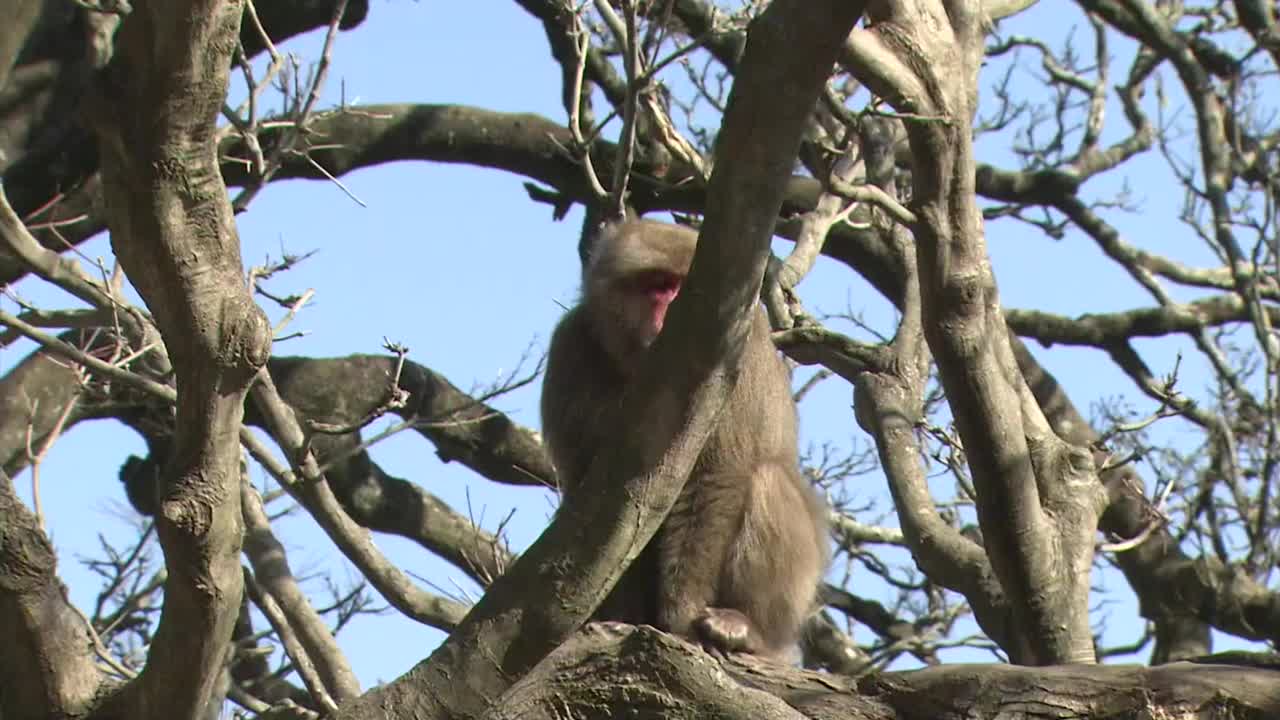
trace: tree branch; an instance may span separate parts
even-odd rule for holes
[[[257,369],[266,362],[271,346],[271,327],[245,287],[234,221],[217,165],[213,126],[226,94],[231,56],[243,7],[238,2],[197,1],[138,5],[119,29],[116,52],[90,104],[93,125],[100,142],[106,211],[117,256],[155,318],[176,372],[177,406],[173,461],[166,469],[155,525],[167,566],[163,612],[142,674],[109,701],[116,712],[136,718],[197,716],[209,701],[225,668],[232,629],[239,611],[242,579],[239,557],[241,533],[239,432],[245,392]]]

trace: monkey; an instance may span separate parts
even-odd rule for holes
[[[825,506],[799,472],[796,412],[788,369],[771,341],[769,324],[762,307],[756,307],[741,360],[738,380],[677,501],[656,534],[596,612],[594,619],[649,625],[695,641],[712,650],[782,658],[793,648],[801,625],[809,612],[829,556]],[[566,498],[587,489],[580,484],[596,451],[608,442],[606,420],[620,408],[622,393],[638,374],[691,265],[697,236],[689,228],[648,220],[630,220],[603,226],[584,264],[580,302],[563,316],[552,336],[543,383],[541,409],[543,436]]]

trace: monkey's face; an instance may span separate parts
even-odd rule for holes
[[[682,276],[671,272],[659,270],[650,270],[635,274],[626,281],[626,286],[623,290],[626,300],[627,317],[625,318],[630,332],[641,347],[646,348],[654,341],[663,328],[668,307],[678,294],[683,280]]]
[[[590,322],[591,333],[623,375],[632,373],[646,350],[662,331],[669,306],[678,294],[692,261],[697,235],[688,229],[649,221],[633,221],[605,226],[584,269],[582,307]]]

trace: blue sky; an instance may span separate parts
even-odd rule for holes
[[[536,362],[558,317],[576,295],[578,210],[562,223],[552,222],[550,208],[529,202],[520,177],[463,166],[407,162],[358,171],[342,182],[368,206],[363,208],[332,184],[310,181],[276,182],[260,195],[239,223],[245,265],[259,265],[268,257],[318,250],[314,258],[267,284],[278,295],[316,288],[316,299],[290,326],[308,335],[276,345],[275,354],[327,356],[380,352],[384,337],[408,345],[411,359],[443,374],[463,389],[486,385],[507,374],[529,349]],[[367,22],[339,38],[324,101],[458,103],[505,111],[537,113],[560,121],[559,75],[547,49],[541,27],[513,3],[486,1],[459,3],[374,0]],[[98,533],[123,544],[134,532],[115,472],[126,454],[145,451],[138,437],[111,422],[79,426],[56,446],[42,468],[42,497],[51,534],[61,554],[61,573],[81,607],[90,607],[99,585],[76,559],[96,551]],[[1071,315],[1149,305],[1150,301],[1079,233],[1057,243],[1007,221],[987,226],[1003,304]],[[554,510],[554,499],[542,491],[496,485],[436,459],[433,448],[417,435],[405,433],[379,444],[372,453],[389,473],[415,481],[491,529],[515,507],[516,514],[507,528],[513,549],[523,549],[537,536]],[[356,620],[339,638],[364,685],[396,677],[427,655],[442,634],[392,614]],[[1176,195],[1145,181],[1166,183],[1161,168],[1145,161],[1128,169],[1128,181],[1142,203],[1142,215],[1110,218],[1137,243],[1200,264],[1210,259],[1174,222]],[[1147,403],[1099,352],[1066,348],[1033,351],[1063,381],[1082,410],[1101,397],[1126,394],[1141,408]],[[892,309],[854,275],[822,262],[800,290],[813,312],[859,311],[877,330],[893,333]],[[847,445],[869,441],[852,420],[850,388],[832,379],[802,406],[802,443]],[[277,529],[298,576],[332,572],[339,582],[357,577],[320,530],[302,513],[281,520]],[[379,536],[378,545],[409,572],[446,592],[477,594],[461,573],[405,541]],[[1135,638],[1143,629],[1122,579],[1105,575],[1100,580],[1114,590],[1109,643]],[[1043,3],[1032,14],[1004,27],[1028,34],[1081,21],[1065,3]],[[537,383],[495,403],[520,423],[537,427]],[[65,295],[26,281],[18,288],[28,299],[54,306],[70,304]],[[891,508],[881,479],[871,475],[850,491]],[[313,34],[284,46],[307,63],[318,55],[321,35]],[[1014,162],[1004,147],[981,143],[979,159],[1012,169]],[[1147,359],[1158,373],[1170,369],[1177,343],[1162,343]],[[1037,58],[1015,74],[1016,84],[1038,94],[1039,63]],[[1184,388],[1199,390],[1206,375],[1191,354],[1183,370]],[[29,344],[0,349],[0,371],[29,353]],[[105,237],[84,246],[88,256],[111,256]],[[857,584],[854,590],[887,601],[893,596],[871,585]],[[1089,187],[1101,196],[1118,188],[1119,177]],[[27,494],[29,473],[14,478],[21,493]]]

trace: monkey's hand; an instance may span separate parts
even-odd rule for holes
[[[734,609],[708,607],[694,622],[694,629],[702,643],[709,649],[720,653],[741,652],[759,654],[765,650],[763,639],[749,618],[743,613]]]

